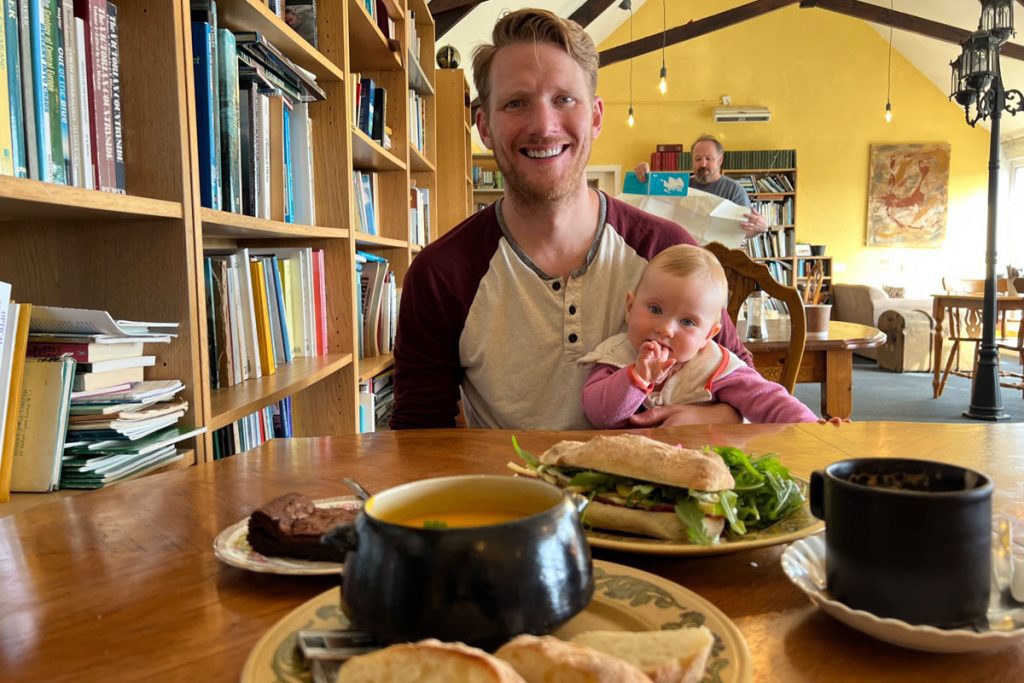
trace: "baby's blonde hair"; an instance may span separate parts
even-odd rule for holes
[[[674,245],[658,253],[648,264],[637,286],[639,288],[648,272],[654,269],[659,269],[668,274],[682,278],[702,279],[709,287],[713,287],[720,302],[720,307],[724,308],[728,298],[728,282],[723,268],[715,256],[704,248],[691,245]]]

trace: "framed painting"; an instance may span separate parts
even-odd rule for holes
[[[867,237],[867,246],[899,246],[940,247],[945,237],[947,218],[950,157],[950,144],[933,144],[871,145],[868,196]]]

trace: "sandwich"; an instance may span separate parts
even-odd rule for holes
[[[698,450],[669,445],[637,434],[597,436],[586,442],[562,440],[537,457],[523,451],[513,437],[513,446],[525,465],[512,462],[508,466],[519,474],[538,477],[560,487],[589,498],[583,521],[592,527],[664,539],[708,545],[718,543],[724,533],[739,535],[769,526],[804,505],[804,495],[785,467],[771,454],[754,460],[738,449],[725,447]]]

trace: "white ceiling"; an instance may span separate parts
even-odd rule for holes
[[[452,44],[459,50],[474,97],[476,88],[472,86],[471,57],[473,48],[490,37],[491,28],[503,13],[526,7],[541,6],[567,18],[582,4],[582,0],[489,0],[477,6],[452,29],[438,41],[438,45]],[[944,94],[948,94],[950,75],[949,63],[960,54],[958,45],[899,30],[893,30],[893,48],[913,64]],[[981,7],[975,0],[892,0],[892,8],[896,11],[921,17],[967,30],[976,30]],[[599,46],[629,15],[614,3],[586,29]],[[1024,90],[1024,61],[1003,58],[1001,62],[1006,87]],[[1004,140],[1024,135],[1024,113],[1015,117],[1003,116],[1001,136]],[[1017,2],[1013,21],[1019,26],[1024,26],[1024,6]],[[888,41],[890,27],[872,24],[884,40]],[[890,0],[864,0],[879,6],[890,7]],[[642,7],[646,0],[632,0],[634,13]],[[1019,33],[1011,42],[1024,43],[1024,33]],[[826,12],[822,9],[803,9],[809,12]],[[745,0],[736,0],[735,6],[745,4]]]

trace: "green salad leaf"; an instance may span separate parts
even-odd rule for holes
[[[730,523],[730,533],[741,534],[766,528],[800,508],[805,500],[800,488],[788,469],[779,462],[776,454],[768,454],[754,459],[736,447],[723,446],[713,448],[730,468],[735,480],[735,522],[726,515]]]

